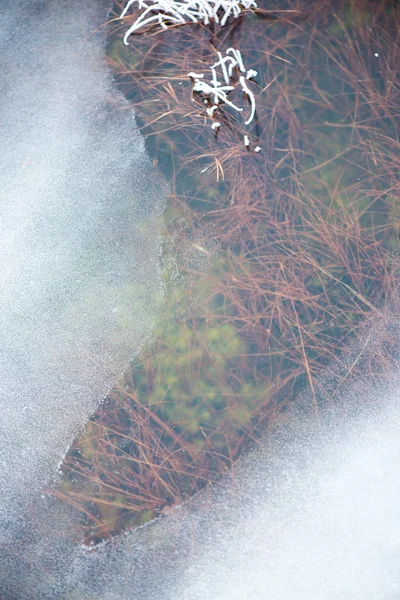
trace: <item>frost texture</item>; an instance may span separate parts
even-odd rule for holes
[[[358,404],[362,417],[356,411],[336,417],[331,415],[318,427],[298,417],[291,428],[279,433],[272,444],[249,456],[220,490],[201,495],[187,507],[177,509],[173,515],[140,531],[121,538],[115,546],[106,545],[85,557],[76,557],[74,583],[82,598],[153,600],[339,600],[393,600],[400,597],[400,461],[398,384],[390,391],[372,391],[371,403],[377,402],[372,410],[362,411],[366,398],[347,398],[354,407]],[[377,408],[380,401],[385,408]]]
[[[119,377],[151,331],[163,296],[158,264],[160,244],[155,218],[162,211],[164,193],[152,170],[132,114],[123,98],[113,87],[104,62],[104,36],[94,32],[107,18],[107,8],[97,1],[81,2],[2,0],[0,7],[0,244],[1,276],[0,299],[0,548],[1,579],[0,597],[7,597],[6,586],[10,587],[11,571],[26,554],[29,524],[34,514],[39,519],[40,493],[56,475],[56,468],[72,438]],[[12,566],[12,552],[18,553]]]
[[[124,37],[124,44],[129,45],[129,36],[143,27],[153,24],[158,24],[164,29],[168,29],[168,25],[191,23],[203,23],[207,25],[212,21],[219,22],[222,28],[230,17],[238,18],[244,9],[257,8],[257,3],[253,0],[184,0],[180,2],[176,0],[150,0],[149,2],[144,0],[129,0],[121,14],[122,19],[128,14],[131,7],[137,2],[139,9],[144,9],[143,11],[128,30]]]
[[[0,75],[1,237],[2,284],[0,290],[1,431],[0,436],[0,596],[2,600],[251,600],[393,600],[400,597],[400,492],[398,380],[392,391],[371,388],[371,406],[386,406],[357,417],[357,407],[365,406],[365,395],[348,398],[354,413],[310,429],[297,420],[294,430],[277,437],[272,447],[249,457],[222,489],[204,494],[166,518],[88,553],[73,538],[74,514],[40,492],[49,485],[67,445],[150,331],[160,300],[157,228],[146,234],[141,224],[162,209],[161,195],[130,112],[111,84],[104,66],[102,39],[90,34],[106,17],[96,0],[29,2],[3,0],[0,6]]]

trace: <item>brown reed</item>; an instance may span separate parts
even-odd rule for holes
[[[367,319],[376,318],[397,293],[399,261],[398,249],[400,219],[400,150],[398,121],[400,109],[400,12],[395,3],[360,0],[333,2],[327,0],[310,9],[303,1],[285,3],[288,13],[273,13],[279,2],[260,6],[260,15],[248,14],[222,29],[188,25],[132,37],[130,48],[123,47],[120,36],[127,23],[112,21],[108,61],[121,88],[133,104],[151,154],[168,175],[171,190],[170,212],[173,216],[165,228],[165,239],[176,249],[181,272],[197,284],[191,291],[192,303],[156,341],[92,418],[81,437],[76,440],[64,464],[64,483],[56,493],[87,515],[87,541],[95,541],[145,521],[194,493],[226,471],[246,445],[267,432],[304,387],[308,387],[318,415],[320,375],[358,333]],[[221,132],[215,137],[201,99],[193,97],[188,71],[206,72],[217,53],[229,46],[240,48],[247,67],[260,71],[253,88],[257,104],[257,120],[248,135],[263,148],[259,155],[247,150],[243,143],[243,123],[225,106],[220,109]],[[383,363],[369,355],[370,373],[379,373]],[[175,294],[185,306],[185,285]],[[177,233],[177,224],[183,217],[186,226]],[[344,363],[344,369],[356,370],[356,365]],[[199,259],[207,258],[207,268]]]

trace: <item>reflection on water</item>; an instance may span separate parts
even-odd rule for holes
[[[399,261],[397,253],[400,220],[398,127],[400,55],[399,10],[394,3],[323,2],[314,7],[288,6],[300,11],[271,16],[262,11],[230,23],[224,28],[184,27],[132,37],[128,48],[122,42],[120,21],[109,41],[109,59],[120,87],[135,106],[150,151],[171,184],[170,207],[166,214],[164,276],[171,300],[160,335],[92,419],[66,459],[59,496],[74,501],[86,515],[87,541],[94,541],[143,522],[186,498],[225,472],[243,449],[277,424],[303,388],[309,389],[315,415],[320,411],[319,375],[359,331],[359,325],[377,314],[396,290]],[[227,105],[218,108],[219,134],[213,134],[200,96],[193,97],[189,72],[206,73],[218,50],[225,51],[230,45],[241,50],[246,66],[259,72],[252,85],[258,110],[248,136],[263,149],[256,155],[243,145],[243,123]],[[370,360],[371,373],[382,372],[386,363],[377,356]]]

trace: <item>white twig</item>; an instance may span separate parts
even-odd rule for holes
[[[237,111],[243,111],[243,109],[236,106],[230,101],[227,96],[227,92],[231,91],[235,88],[232,86],[226,86],[214,87],[203,81],[196,79],[193,86],[193,91],[202,93],[208,96],[214,95],[214,105],[216,105],[221,101],[227,104]]]
[[[251,69],[247,71],[246,78],[247,79],[249,80],[256,76],[257,76],[258,72],[256,70],[252,69]]]
[[[208,84],[204,79],[204,73],[199,74],[192,72],[188,73],[188,76],[194,79],[193,87],[193,91],[201,93],[205,96],[204,101],[205,104],[212,102],[212,106],[206,107],[206,113],[209,117],[214,118],[214,113],[219,107],[219,103],[225,103],[238,112],[243,112],[243,108],[236,106],[233,102],[228,99],[228,93],[234,90],[235,86],[230,84],[234,81],[233,73],[234,69],[238,69],[241,74],[239,77],[239,83],[243,92],[247,97],[250,103],[250,113],[248,117],[245,121],[246,126],[250,124],[254,119],[256,108],[255,96],[248,86],[247,81],[258,74],[254,69],[246,70],[240,51],[230,47],[224,56],[219,52],[217,52],[218,60],[210,67],[211,75],[211,80]],[[250,142],[249,138],[246,133],[244,136],[244,144],[249,150]],[[218,130],[221,126],[220,122],[213,122],[211,126],[213,130]],[[218,69],[222,72],[223,84],[218,77]],[[254,151],[258,153],[261,149],[258,145]]]
[[[218,109],[218,105],[213,105],[212,107],[208,107],[206,110],[207,115],[211,117],[212,117],[214,112]]]
[[[244,76],[240,76],[240,77],[239,81],[242,87],[243,91],[249,99],[251,107],[251,111],[250,115],[246,121],[245,120],[245,125],[246,125],[250,124],[253,119],[255,114],[256,106],[255,100],[253,92],[249,89],[246,83]]]
[[[236,65],[242,73],[246,73],[246,69],[245,69],[240,51],[231,47],[227,49],[226,54],[232,54],[234,58]],[[230,71],[230,76],[232,76],[232,69],[233,71],[232,67]]]
[[[220,23],[221,27],[225,25],[229,17],[238,18],[243,9],[257,8],[256,0],[141,0],[129,0],[121,14],[121,18],[125,18],[130,8],[136,3],[140,10],[144,9],[132,25],[125,34],[124,39],[124,43],[128,45],[128,39],[131,34],[152,23],[157,22],[162,28],[167,29],[168,25],[179,24],[183,24],[188,22],[199,23],[201,22],[207,25],[212,21]]]

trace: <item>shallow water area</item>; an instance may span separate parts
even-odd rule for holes
[[[104,67],[104,39],[92,33],[106,18],[92,7],[19,4],[4,8],[5,115],[4,238],[4,270],[2,334],[6,418],[2,450],[7,458],[3,478],[7,525],[2,530],[6,550],[0,577],[7,598],[226,599],[247,598],[397,598],[399,552],[397,435],[399,174],[400,16],[396,3],[356,2],[276,2],[229,20],[225,27],[183,26],[131,36],[129,48],[122,41],[127,22],[109,18],[107,59],[113,82]],[[252,97],[243,93],[240,68],[233,71],[231,100],[243,111],[223,103],[210,116],[210,98],[195,90],[189,71],[212,77],[210,66],[231,48],[240,50],[244,65],[258,73],[245,81],[254,96],[255,116],[247,126]],[[160,227],[165,191],[144,149],[170,185],[169,201]],[[57,487],[51,485],[59,461],[71,442]],[[13,46],[16,28],[26,47]],[[136,357],[119,384],[120,373]],[[34,491],[32,504],[23,490]],[[16,397],[22,409],[15,414]]]
[[[314,412],[318,414],[318,379],[358,332],[360,326],[379,312],[397,292],[398,248],[398,20],[395,4],[334,4],[325,1],[312,11],[306,3],[267,4],[222,27],[178,26],[163,31],[156,27],[130,37],[126,46],[122,35],[137,13],[129,21],[113,20],[108,43],[109,61],[118,85],[135,109],[149,151],[171,186],[163,236],[165,243],[163,275],[168,291],[167,316],[154,336],[150,352],[146,349],[125,379],[123,388],[115,389],[71,451],[62,495],[76,499],[82,485],[88,486],[90,501],[80,504],[88,520],[87,542],[92,543],[143,523],[183,501],[227,472],[241,452],[274,427],[304,388],[309,388],[314,398]],[[210,114],[210,97],[194,91],[195,73],[212,82],[213,73],[223,80],[222,61],[239,50],[246,72],[257,71],[247,81],[256,106],[254,120],[245,124],[252,101],[243,97],[238,64],[232,71],[230,99],[242,112],[223,102]],[[222,124],[217,132],[211,127],[218,120]],[[371,370],[382,368],[378,357]]]

